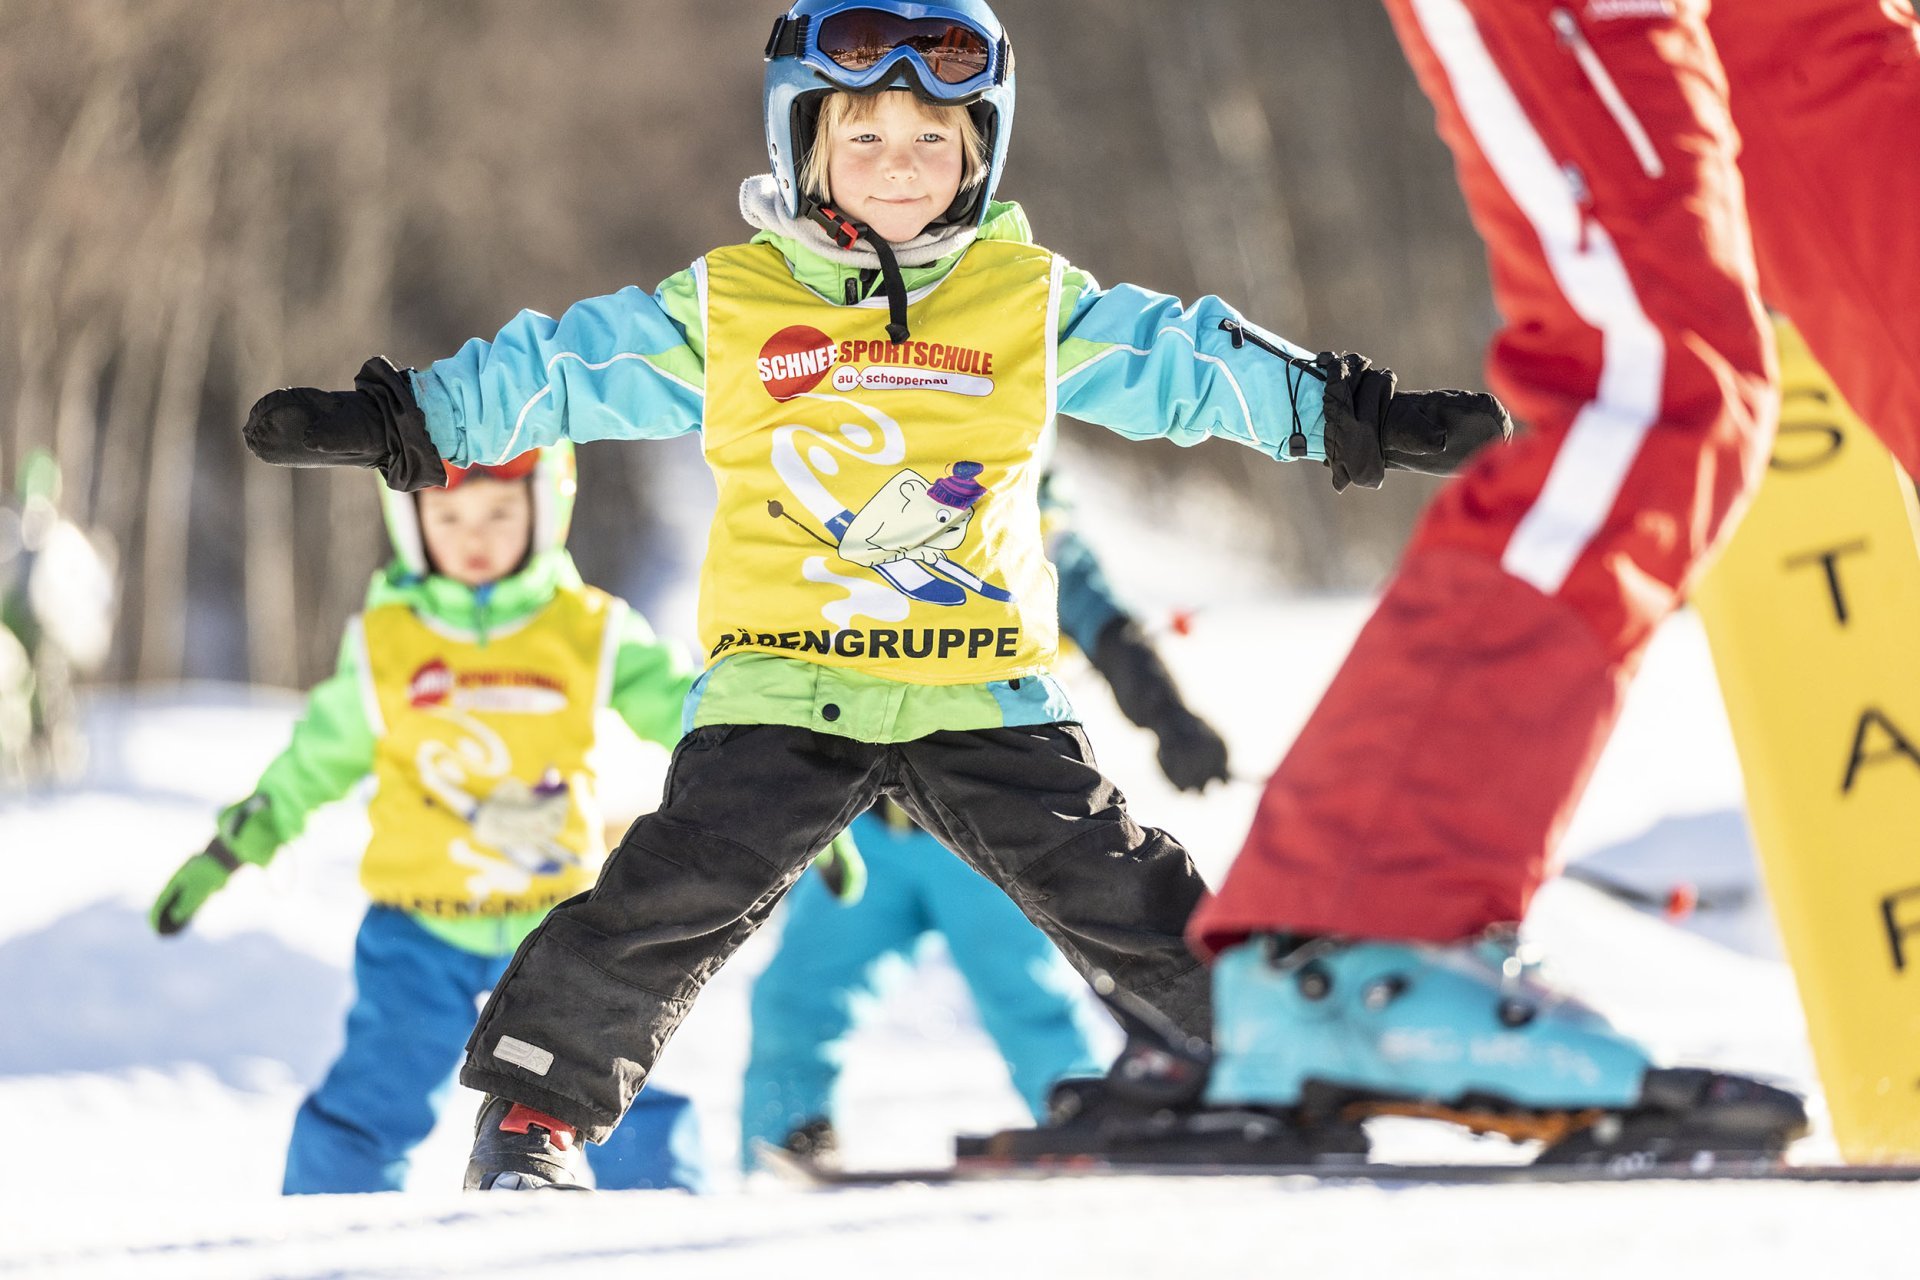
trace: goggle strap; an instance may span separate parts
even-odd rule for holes
[[[764,61],[770,61],[784,57],[797,57],[803,45],[810,18],[804,17],[789,19],[785,14],[775,21],[764,55]]]

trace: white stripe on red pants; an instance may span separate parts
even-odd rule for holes
[[[1510,447],[1488,451],[1438,496],[1353,652],[1267,789],[1246,845],[1217,897],[1196,914],[1191,937],[1205,951],[1262,929],[1446,941],[1522,915],[1617,714],[1623,690],[1654,626],[1668,613],[1758,477],[1775,419],[1775,372],[1756,287],[1723,77],[1698,4],[1593,3],[1594,19],[1563,5],[1506,0],[1388,0],[1396,27],[1453,152],[1472,214],[1489,247],[1494,289],[1505,323],[1491,350],[1489,380],[1528,431]]]

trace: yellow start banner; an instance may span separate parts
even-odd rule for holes
[[[1794,330],[1778,324],[1783,387],[1780,433],[1756,502],[1694,597],[1706,628],[1745,778],[1750,819],[1770,897],[1801,995],[1815,1057],[1841,1152],[1851,1162],[1920,1160],[1920,566],[1911,485],[1870,430],[1854,415]]]

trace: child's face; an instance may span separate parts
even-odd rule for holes
[[[419,511],[425,546],[434,571],[472,588],[502,579],[517,568],[528,549],[532,530],[532,505],[529,485],[525,481],[473,478],[451,490],[429,489],[419,493]]]
[[[826,136],[828,185],[834,206],[841,213],[863,223],[892,244],[911,240],[947,211],[959,190],[964,166],[962,139],[908,91],[885,91],[876,96],[870,116],[844,120]]]

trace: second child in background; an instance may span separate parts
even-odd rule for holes
[[[371,775],[370,838],[361,863],[361,882],[372,900],[357,936],[354,964],[355,996],[340,1057],[294,1119],[283,1190],[289,1194],[401,1190],[413,1150],[433,1130],[480,1000],[499,981],[516,947],[555,904],[591,886],[605,853],[604,832],[589,758],[597,709],[610,706],[643,739],[672,746],[692,674],[679,647],[657,640],[645,620],[616,598],[583,583],[564,545],[575,494],[573,448],[565,442],[489,467],[448,468],[448,485],[412,495],[381,490],[395,559],[372,579],[363,612],[348,625],[336,673],[313,690],[287,748],[268,766],[250,796],[221,813],[215,838],[176,872],[153,907],[152,923],[163,936],[177,933],[241,865],[264,865],[303,830],[310,814]],[[650,1088],[606,1144],[590,1150],[587,1160],[601,1188],[701,1190],[705,1183],[697,1121],[687,1098]]]

